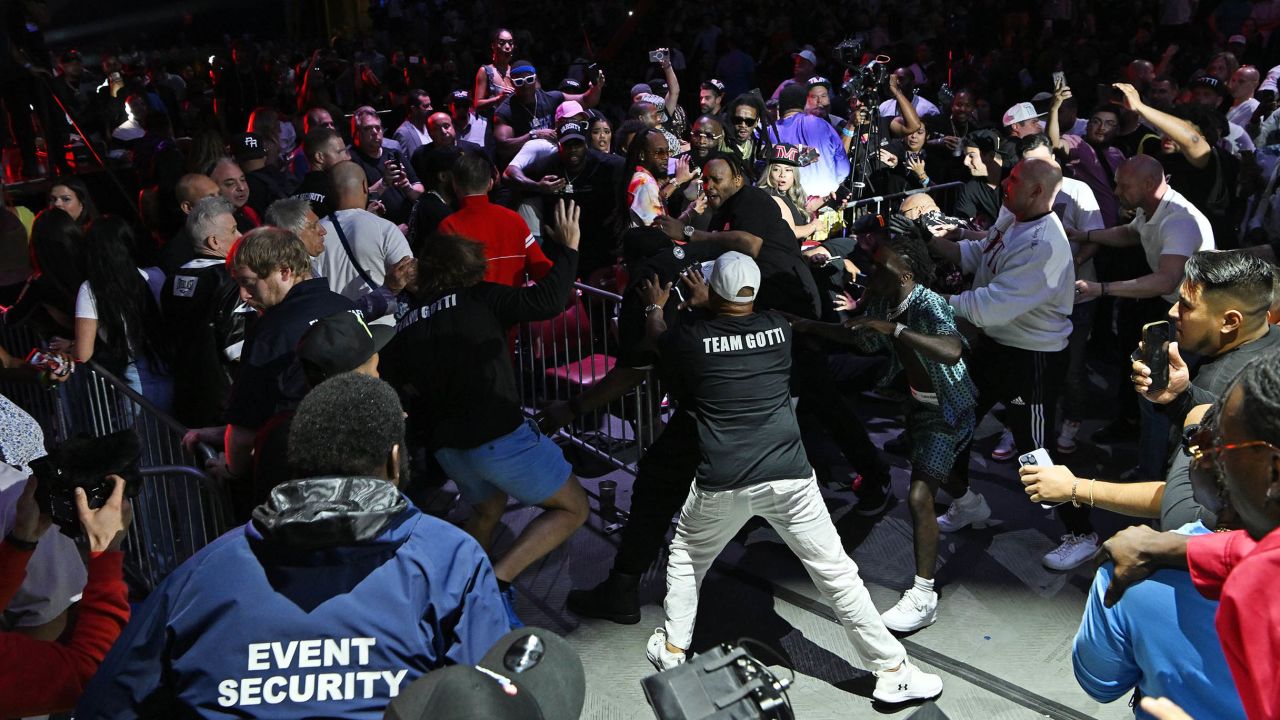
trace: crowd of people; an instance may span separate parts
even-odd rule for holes
[[[0,354],[0,380],[57,384],[48,362],[97,363],[219,452],[204,470],[226,484],[238,527],[198,553],[130,611],[118,551],[131,512],[119,489],[97,510],[75,497],[91,560],[40,511],[30,463],[45,453],[38,424],[0,395],[5,542],[0,545],[0,597],[6,604],[0,717],[77,709],[77,717],[201,715],[381,717],[388,702],[445,665],[478,666],[519,625],[512,585],[587,522],[588,497],[554,435],[660,376],[669,409],[662,432],[640,457],[627,523],[607,579],[568,594],[569,612],[619,623],[640,622],[640,578],[669,545],[665,618],[643,651],[658,671],[686,662],[703,576],[751,516],[772,524],[833,607],[882,703],[936,698],[943,680],[913,664],[898,637],[938,621],[941,537],[991,523],[993,508],[968,482],[975,452],[1020,465],[1025,519],[1050,506],[1066,532],[1042,564],[1066,573],[1103,554],[1072,654],[1080,687],[1098,701],[1143,697],[1138,713],[1173,718],[1164,696],[1194,717],[1280,718],[1275,672],[1280,608],[1269,591],[1280,519],[1280,193],[1280,34],[1277,2],[1052,3],[1035,10],[984,0],[818,8],[812,32],[753,4],[681,7],[683,25],[658,23],[600,3],[570,21],[513,10],[510,25],[485,31],[478,9],[374,2],[371,32],[311,46],[252,38],[172,50],[46,47],[40,2],[6,3],[0,89],[16,151],[6,177],[48,178],[45,198],[0,211],[0,302],[5,327],[30,327],[44,339],[40,367]],[[554,318],[572,308],[575,280],[620,294],[610,372],[530,417],[515,363],[515,326]],[[886,453],[907,458],[914,555],[910,586],[893,607],[877,610],[836,530],[818,487],[853,496],[855,513],[875,519],[891,508],[895,493]],[[419,510],[407,488],[450,480],[467,516],[459,528]],[[1080,446],[1133,445],[1138,462],[1108,478],[1077,476]],[[494,541],[511,499],[541,511],[499,554]],[[1094,509],[1146,520],[1107,539],[1094,530]],[[863,422],[888,412],[903,432],[881,450]],[[989,413],[1002,427],[992,446],[974,434]],[[862,404],[850,381],[901,402]],[[825,434],[852,473],[821,459]],[[648,54],[617,56],[641,38]]]

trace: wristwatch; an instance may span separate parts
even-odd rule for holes
[[[647,316],[655,310],[661,311],[662,307],[656,304],[648,304],[644,309],[644,315]]]
[[[906,325],[902,323],[896,323],[895,327],[893,331],[893,337],[898,338],[902,333],[908,329]]]
[[[688,241],[692,240],[693,235],[695,231],[694,226],[690,225],[686,225],[683,229],[682,234],[685,240]]]

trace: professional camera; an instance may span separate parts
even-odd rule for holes
[[[876,56],[862,64],[863,43],[854,37],[843,41],[835,47],[836,53],[848,71],[850,77],[842,86],[842,90],[850,97],[856,97],[865,104],[878,104],[880,97],[887,89],[889,56],[880,55]]]
[[[84,488],[90,509],[101,508],[111,496],[113,484],[107,475],[120,475],[125,481],[125,498],[135,498],[140,491],[142,483],[138,464],[141,454],[140,441],[135,431],[128,429],[100,437],[92,437],[81,434],[74,435],[48,455],[30,462],[31,469],[38,482],[35,498],[41,512],[51,517],[64,535],[76,539],[82,533],[75,501],[75,488]]]

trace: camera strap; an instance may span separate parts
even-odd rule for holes
[[[373,280],[363,268],[352,249],[337,216],[336,211],[330,214],[329,218],[334,229],[349,260],[359,276],[369,287],[371,291],[380,289],[381,285]]]

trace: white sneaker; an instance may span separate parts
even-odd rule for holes
[[[1015,454],[1015,445],[1013,436],[1011,430],[1005,429],[992,452],[990,456],[993,460],[1000,461],[1006,461],[1012,458]]]
[[[1050,569],[1061,571],[1071,570],[1083,564],[1092,558],[1097,552],[1099,548],[1098,538],[1095,532],[1084,535],[1065,534],[1061,537],[1062,543],[1055,549],[1043,557],[1043,564]]]
[[[1056,442],[1058,452],[1062,454],[1070,454],[1075,452],[1077,448],[1076,437],[1081,426],[1081,422],[1070,420],[1064,420],[1061,427],[1059,435]]]
[[[881,702],[895,704],[916,700],[931,699],[941,694],[943,687],[942,681],[939,676],[923,672],[905,658],[902,664],[897,671],[881,671],[874,673],[877,677],[873,698]]]
[[[648,641],[646,649],[646,656],[658,671],[662,671],[670,669],[684,663],[686,659],[686,652],[673,653],[667,649],[667,634],[664,628],[658,627]]]
[[[912,632],[933,624],[937,617],[938,594],[933,591],[923,591],[913,586],[905,592],[896,605],[881,615],[882,621],[892,631],[903,633]]]
[[[983,528],[987,526],[992,511],[981,494],[972,493],[973,500],[966,501],[962,498],[953,501],[945,513],[937,518],[940,531],[946,533],[953,533],[971,525],[976,528]]]

